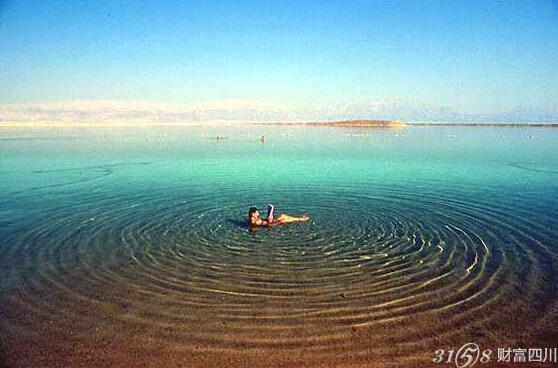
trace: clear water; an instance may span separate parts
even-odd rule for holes
[[[92,366],[128,366],[131,362],[156,366],[305,366],[388,363],[398,366],[429,364],[436,349],[457,349],[466,342],[477,342],[482,348],[555,346],[558,341],[558,238],[558,129],[434,128],[407,128],[402,130],[260,127],[188,127],[25,130],[0,130],[0,333],[4,358],[10,366],[59,366],[77,364]],[[262,209],[271,201],[279,212],[311,215],[312,222],[250,231],[244,225],[247,209],[254,204]],[[267,134],[265,144],[259,141],[260,134]]]

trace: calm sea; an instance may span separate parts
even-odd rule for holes
[[[476,343],[480,350],[490,349],[494,360],[498,349],[558,347],[558,128],[523,128],[411,127],[400,130],[282,127],[209,127],[182,127],[35,129],[0,129],[0,358],[9,367],[111,366],[220,367],[243,366],[434,366],[435,350],[456,350],[466,343]],[[275,203],[277,213],[308,214],[312,222],[250,231],[244,226],[249,206],[258,206],[263,214],[267,203]]]

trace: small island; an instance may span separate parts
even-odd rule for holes
[[[387,129],[402,128],[406,126],[404,122],[399,121],[385,120],[365,120],[362,119],[358,120],[353,120],[331,121],[311,122],[289,123],[279,123],[277,124],[286,125],[308,126],[321,127],[334,127],[357,128],[370,128]]]

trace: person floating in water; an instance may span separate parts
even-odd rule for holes
[[[248,224],[250,228],[259,227],[272,226],[276,225],[292,223],[297,222],[305,222],[309,220],[309,216],[305,215],[301,216],[292,216],[284,214],[274,217],[274,207],[272,204],[268,204],[267,208],[268,212],[265,220],[261,219],[258,208],[254,207],[251,207],[248,212]]]

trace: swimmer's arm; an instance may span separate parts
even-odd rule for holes
[[[273,219],[274,206],[270,204],[268,206],[268,212],[267,216],[266,221],[268,225],[272,225],[274,221],[273,222],[274,217]]]

